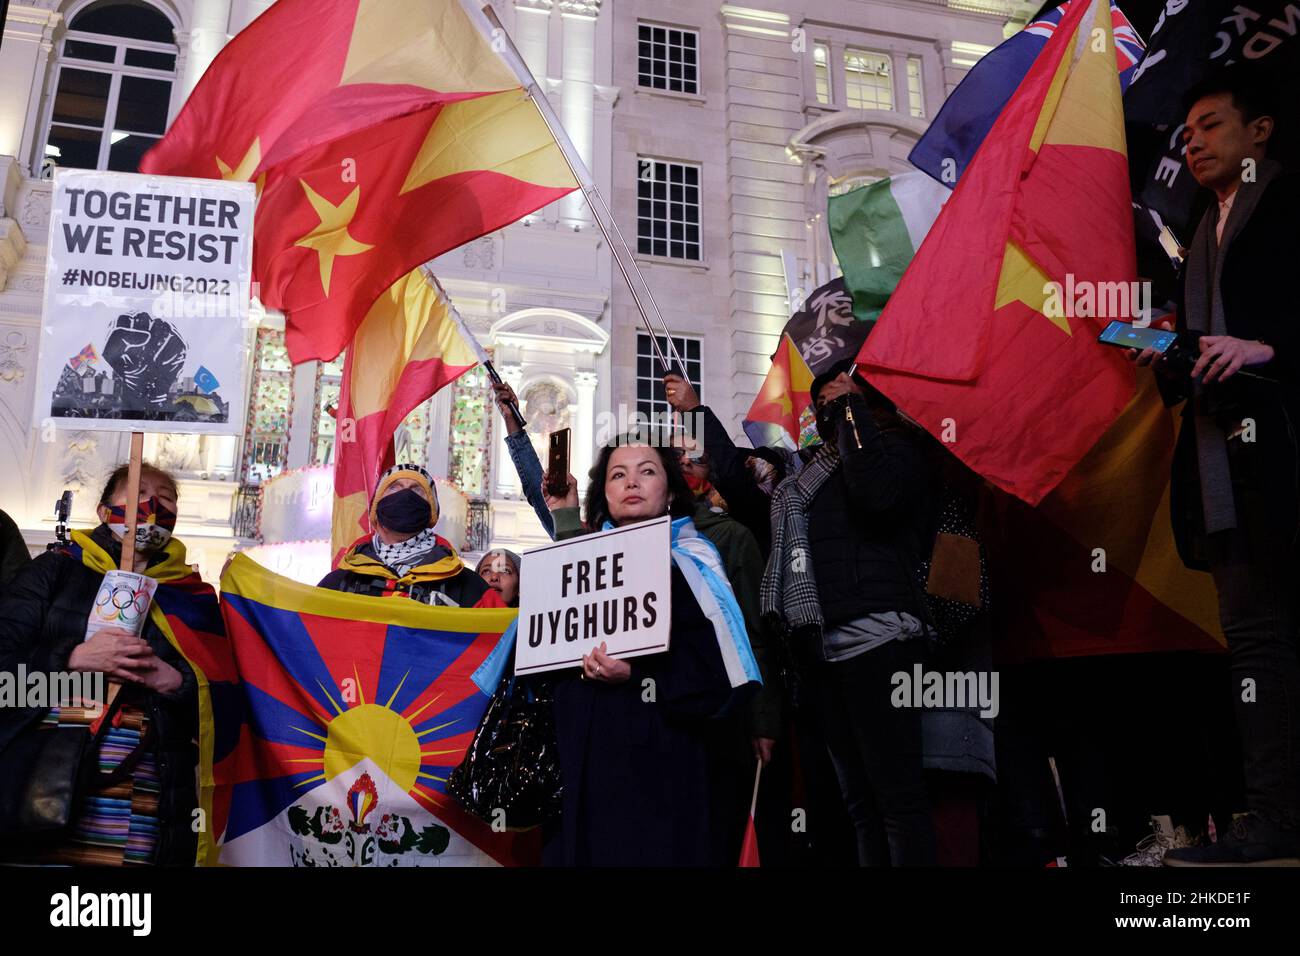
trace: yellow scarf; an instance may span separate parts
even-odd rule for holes
[[[337,566],[341,569],[364,575],[381,577],[407,587],[417,583],[426,583],[456,577],[465,566],[462,560],[451,546],[440,541],[448,550],[449,554],[432,563],[413,567],[404,575],[399,578],[394,571],[375,558],[360,553],[357,545],[350,549]]]

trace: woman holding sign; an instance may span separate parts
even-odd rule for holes
[[[551,865],[723,865],[736,863],[728,837],[736,831],[736,782],[728,748],[734,747],[733,726],[723,719],[760,680],[743,621],[716,548],[697,532],[691,519],[694,499],[671,449],[632,443],[604,448],[591,472],[586,504],[587,527],[595,532],[672,514],[671,633],[669,651],[625,660],[609,656],[603,643],[583,658],[580,672],[557,672],[555,712],[564,790],[559,830],[549,836],[543,858]],[[558,540],[585,532],[578,516],[576,481],[570,474],[564,498],[548,496]]]
[[[194,864],[196,848],[195,820],[198,720],[196,678],[179,647],[177,636],[221,639],[224,634],[215,593],[186,562],[184,543],[172,536],[177,516],[177,484],[169,474],[146,464],[141,467],[137,522],[134,575],[118,571],[127,510],[127,465],[112,472],[96,509],[102,524],[90,532],[73,531],[69,547],[40,555],[21,572],[0,597],[0,671],[41,672],[53,688],[55,675],[94,675],[121,685],[103,721],[101,708],[48,699],[27,707],[0,709],[0,861],[84,865]],[[51,811],[60,781],[78,783],[63,799],[65,813]],[[47,746],[57,733],[64,742],[85,734],[86,747]],[[50,825],[14,843],[14,829]],[[72,761],[89,768],[80,780]]]

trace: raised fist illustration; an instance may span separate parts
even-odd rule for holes
[[[158,408],[168,401],[168,392],[179,376],[187,354],[187,346],[168,321],[153,318],[146,312],[119,315],[111,326],[102,354],[121,383],[127,404]]]

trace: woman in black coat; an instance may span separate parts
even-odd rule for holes
[[[730,676],[721,656],[720,639],[686,578],[674,563],[672,574],[670,651],[624,660],[608,656],[603,643],[583,659],[581,673],[560,672],[555,687],[555,709],[564,794],[560,825],[547,839],[543,858],[548,865],[736,865],[733,839],[748,796],[734,770],[734,728],[722,719],[757,682],[757,668],[741,622],[737,643],[752,666],[743,677]],[[674,551],[689,538],[701,554],[717,556],[716,549],[696,533],[690,518],[694,499],[669,449],[637,444],[604,449],[591,473],[587,502],[587,525],[595,531],[673,514]],[[576,482],[570,475],[565,498],[548,497],[559,539],[584,533],[578,518]]]
[[[108,479],[98,510],[102,523],[90,533],[74,532],[70,548],[43,553],[26,566],[0,596],[0,671],[99,674],[122,685],[113,709],[119,715],[89,760],[103,768],[116,766],[134,752],[123,778],[109,785],[94,777],[73,808],[73,822],[64,830],[0,843],[0,861],[84,865],[193,864],[197,850],[192,815],[197,803],[195,780],[198,726],[197,693],[194,672],[150,616],[140,638],[121,628],[102,629],[86,641],[87,623],[103,578],[103,566],[120,563],[121,533],[125,528],[126,465]],[[221,628],[215,595],[184,562],[184,546],[169,534],[176,520],[176,483],[167,473],[145,465],[141,475],[139,512],[151,516],[138,527],[135,571],[160,580],[154,600],[175,607],[163,589],[180,589],[188,624],[201,629]],[[22,735],[50,732],[53,724],[89,735],[94,713],[53,700],[55,706],[0,708],[0,769],[5,766],[5,750]],[[0,781],[8,796],[25,793],[28,781],[8,776]]]

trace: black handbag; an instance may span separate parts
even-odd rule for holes
[[[493,696],[462,761],[449,775],[446,789],[466,810],[488,823],[514,831],[540,826],[560,816],[562,787],[553,704],[553,688],[548,678],[519,678],[507,674]]]
[[[85,793],[95,775],[96,767],[91,758],[111,723],[111,717],[106,717],[94,735],[84,726],[41,728],[39,718],[17,735],[0,753],[0,839],[46,835],[64,829],[71,823],[78,799]]]
[[[109,773],[100,773],[96,757],[104,737],[111,728],[114,715],[126,694],[120,692],[94,733],[85,725],[42,728],[39,717],[15,737],[0,753],[0,841],[11,843],[17,840],[45,839],[67,828],[72,821],[80,800],[92,786],[112,786],[126,778],[153,744],[154,727],[151,721],[134,749]]]

